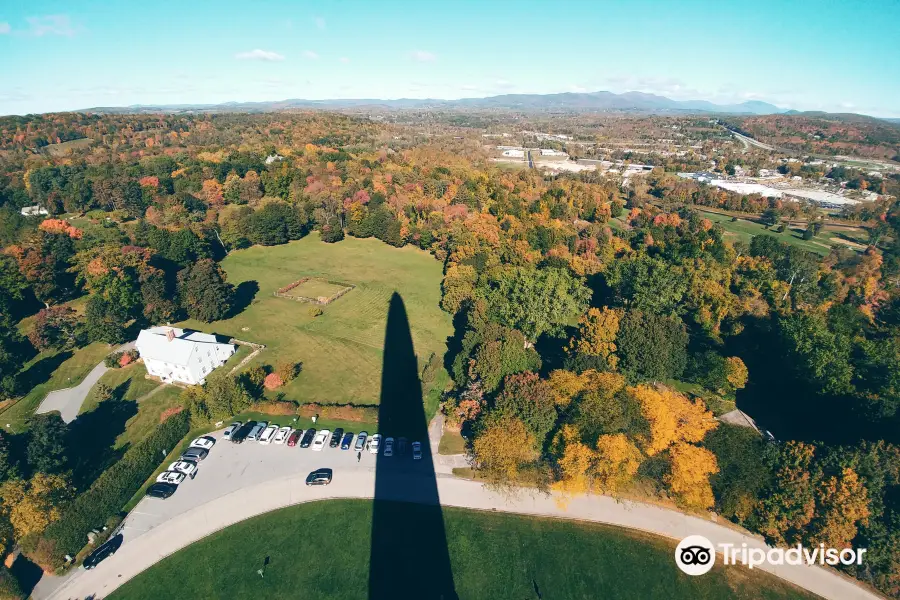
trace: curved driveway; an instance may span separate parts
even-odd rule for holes
[[[336,498],[372,498],[374,489],[374,457],[366,454],[358,464],[354,453],[327,449],[321,452],[276,446],[218,444],[203,464],[196,480],[184,483],[170,500],[144,499],[125,521],[125,542],[118,552],[91,571],[77,570],[50,594],[34,594],[38,597],[58,599],[105,596],[159,560],[220,529],[262,513],[305,502]],[[514,498],[495,494],[477,482],[456,478],[447,473],[449,466],[435,456],[441,505],[598,522],[645,531],[678,540],[690,534],[704,535],[714,543],[746,544],[750,547],[766,548],[762,540],[725,526],[657,506],[599,496],[575,497],[563,509],[554,496],[524,493]],[[823,597],[836,600],[875,599],[880,597],[833,571],[822,567],[765,565],[759,568]],[[397,469],[383,476],[396,479],[396,497],[391,499],[411,501],[422,500],[408,494],[410,478],[421,477],[412,461],[398,457]],[[325,466],[335,467],[335,479],[328,488],[305,486],[305,475],[313,468]]]

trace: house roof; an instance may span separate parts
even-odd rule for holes
[[[187,365],[191,355],[195,349],[205,347],[209,345],[228,345],[219,343],[215,335],[195,331],[163,326],[142,330],[139,334],[135,345],[142,357],[159,360],[167,363],[179,365]],[[170,331],[175,335],[171,340],[167,337]]]

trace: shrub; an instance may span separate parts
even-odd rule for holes
[[[296,378],[302,368],[302,363],[298,362],[284,362],[279,364],[275,372],[280,377],[284,383],[288,383]]]
[[[160,423],[163,423],[171,417],[182,412],[185,408],[182,406],[174,406],[176,407],[171,407],[163,411],[160,416]]]
[[[321,230],[321,241],[328,243],[333,243],[338,242],[344,239],[344,230],[338,226],[324,225]]]
[[[308,309],[308,315],[314,318],[322,315],[323,314],[323,310],[319,307],[317,306],[313,306]]]
[[[273,390],[278,388],[282,386],[284,382],[281,377],[276,373],[271,373],[266,376],[264,383],[265,388],[268,390]]]
[[[131,497],[137,492],[163,459],[163,454],[172,450],[189,431],[189,412],[182,411],[163,422],[145,439],[129,449],[121,459],[101,474],[91,487],[77,498],[64,512],[63,517],[48,527],[32,558],[37,561],[47,558],[50,565],[56,567],[62,566],[64,554],[75,555],[86,544],[87,532],[104,524],[110,516],[118,514]],[[42,544],[51,544],[48,550],[40,551]]]
[[[338,420],[358,422],[377,422],[379,410],[377,405],[354,405],[350,404],[340,405],[326,405],[314,403],[310,403],[301,405],[298,412],[300,416],[308,418],[318,414],[320,418]]]
[[[124,352],[116,352],[105,356],[104,363],[107,368],[120,368],[121,366],[120,361],[124,355]]]
[[[298,404],[294,401],[266,401],[257,403],[253,407],[254,411],[270,415],[296,416],[298,412]]]
[[[119,360],[119,365],[122,367],[126,366],[134,361],[133,360],[132,357],[127,353],[123,353]]]

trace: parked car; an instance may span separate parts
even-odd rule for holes
[[[314,471],[309,474],[306,480],[306,485],[310,486],[313,485],[327,485],[331,483],[333,474],[332,468],[322,468]]]
[[[168,483],[177,485],[184,481],[186,477],[185,473],[181,472],[173,471],[166,471],[157,476],[156,482],[161,483]]]
[[[147,489],[146,496],[161,499],[166,499],[173,495],[177,489],[177,485],[166,483],[154,483]]]
[[[353,450],[360,451],[364,449],[368,436],[367,432],[363,431],[357,435],[357,440]]]
[[[341,441],[341,446],[340,446],[342,450],[346,450],[350,449],[353,441],[354,435],[351,431],[344,434],[344,435]]]
[[[202,436],[193,440],[189,446],[194,447],[202,448],[208,450],[214,446],[216,442],[215,438],[208,436]]]
[[[287,426],[279,428],[273,440],[273,443],[278,444],[284,444],[291,432],[292,427]]]
[[[190,447],[181,455],[181,459],[191,461],[198,462],[204,460],[208,456],[208,452],[206,449],[195,447]]]
[[[343,428],[337,428],[333,431],[329,445],[332,448],[336,448],[339,444],[343,436],[344,430]]]
[[[198,468],[197,463],[190,461],[179,460],[169,464],[168,470],[185,474],[186,476],[190,476],[197,472]]]
[[[311,445],[316,434],[316,428],[311,428],[306,430],[300,443],[300,448],[307,448]]]
[[[326,430],[321,430],[316,434],[314,439],[312,443],[312,449],[316,451],[321,451],[324,447],[327,440],[330,434],[330,430],[324,429]]]
[[[399,455],[404,455],[407,449],[408,444],[408,440],[404,437],[399,437],[397,443],[397,450]]]
[[[418,460],[422,459],[422,443],[417,441],[412,443],[412,452],[414,460]]]
[[[257,422],[251,420],[241,426],[236,432],[232,433],[230,438],[233,443],[243,443],[247,438],[250,433],[256,426]]]
[[[304,431],[301,429],[296,429],[292,431],[287,440],[287,444],[289,447],[293,447],[297,445],[301,439],[303,435]]]
[[[383,451],[384,456],[390,457],[393,456],[394,442],[394,437],[389,437],[385,439],[384,452]]]
[[[372,435],[369,444],[369,453],[377,455],[380,449],[381,442],[382,438],[381,434],[376,433]]]
[[[118,534],[113,536],[88,555],[83,561],[83,565],[86,570],[90,570],[94,568],[105,559],[114,554],[122,544],[124,539],[122,534]]]
[[[242,426],[241,422],[234,422],[225,429],[223,433],[223,439],[227,440],[231,440],[233,434],[239,430]]]
[[[248,441],[257,441],[262,433],[265,431],[268,426],[268,422],[262,421],[263,422],[258,422],[248,435],[247,438]]]
[[[273,424],[267,427],[260,435],[258,440],[260,444],[270,444],[273,440],[279,428],[277,425]]]

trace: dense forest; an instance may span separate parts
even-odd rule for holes
[[[0,398],[9,405],[27,390],[19,367],[42,349],[126,341],[134,327],[190,317],[212,323],[234,310],[234,290],[217,264],[229,251],[250,246],[284,244],[318,230],[322,243],[340,243],[345,236],[374,237],[393,246],[416,245],[444,264],[441,308],[453,315],[455,328],[444,362],[452,380],[441,410],[468,435],[480,475],[499,487],[522,483],[573,494],[589,491],[661,499],[690,511],[713,511],[775,543],[867,547],[867,563],[848,572],[900,598],[900,452],[896,445],[900,391],[900,207],[885,199],[846,214],[877,232],[866,250],[835,249],[823,257],[763,234],[739,243],[694,208],[703,205],[744,212],[817,219],[810,206],[736,194],[677,177],[675,160],[628,184],[593,172],[548,176],[538,171],[502,169],[490,162],[480,140],[462,130],[426,136],[419,127],[323,113],[257,115],[50,115],[0,118]],[[16,456],[0,445],[0,476],[22,493],[0,491],[2,543],[53,536],[54,526],[93,482],[73,476],[63,463]],[[716,419],[739,406],[772,435]],[[38,497],[50,509],[23,525],[21,497]],[[47,216],[22,216],[21,208],[37,204]],[[50,551],[33,541],[35,561]],[[23,317],[34,317],[28,332],[18,326]],[[67,141],[90,140],[61,152]],[[85,300],[82,310],[68,306],[75,299]]]

